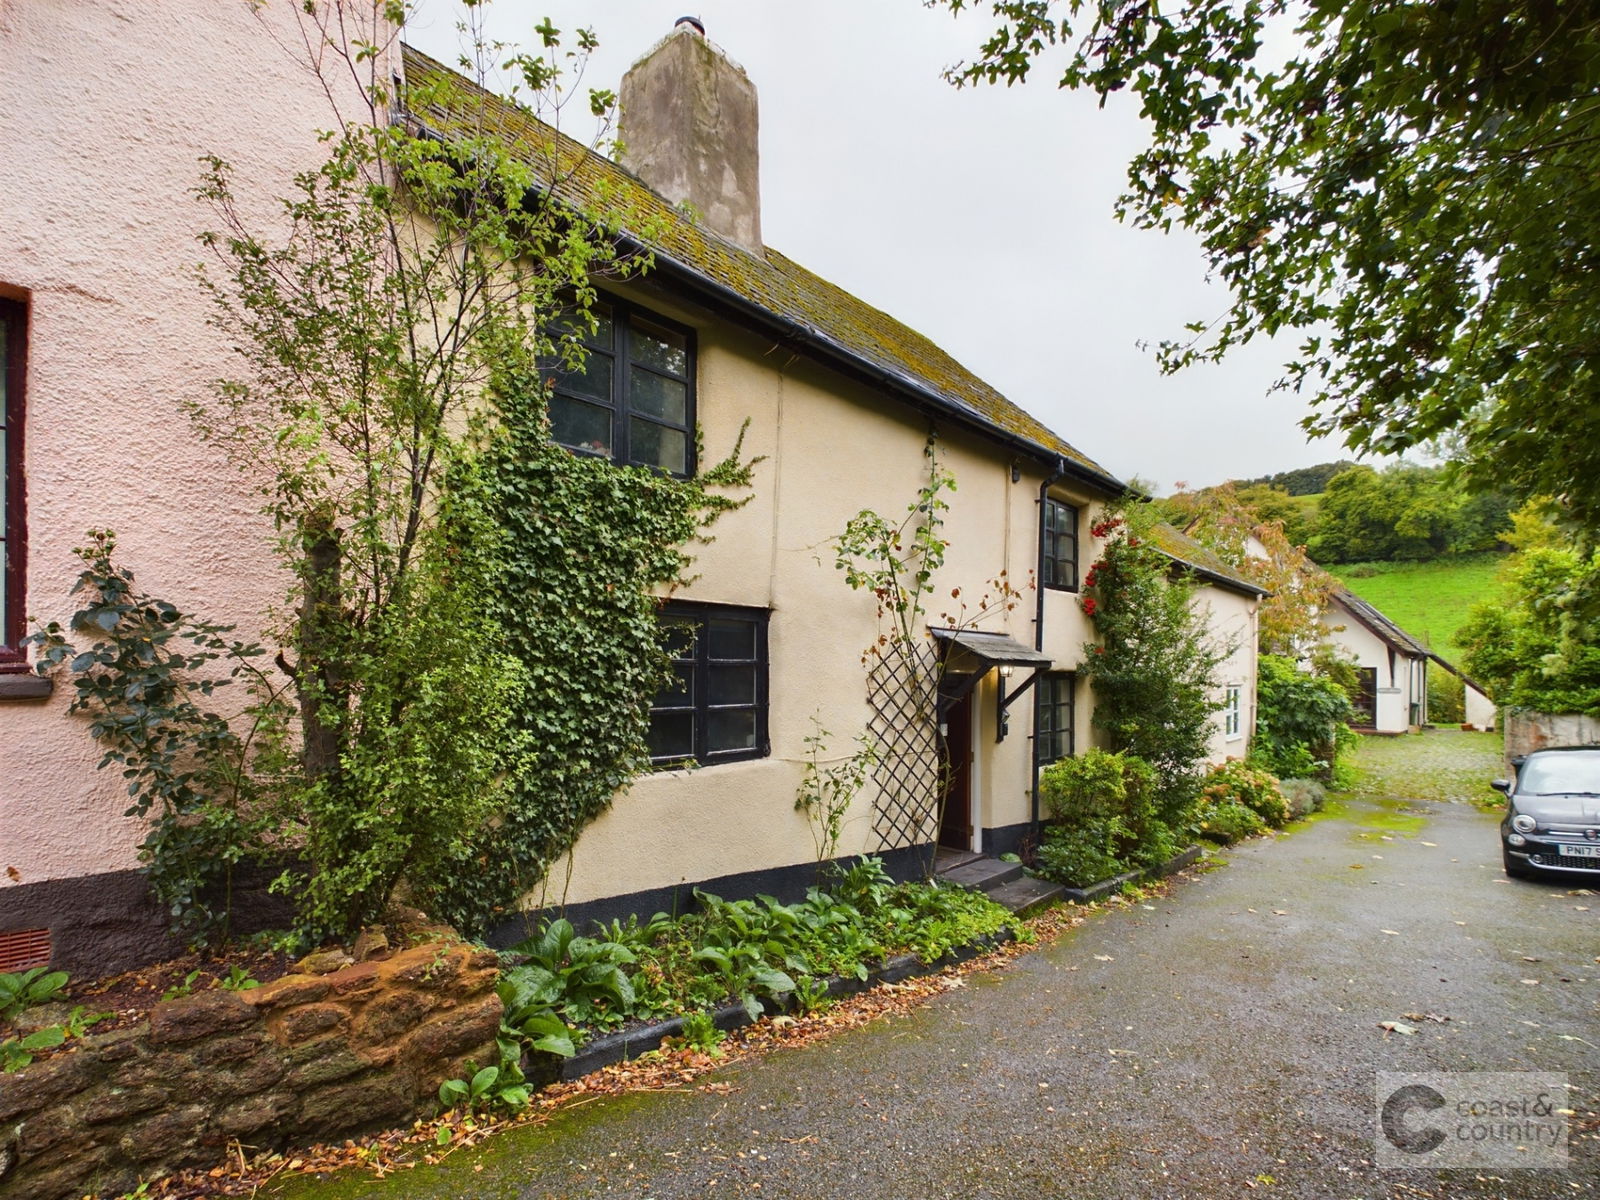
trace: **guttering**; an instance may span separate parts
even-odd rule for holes
[[[869,361],[811,327],[774,312],[687,265],[637,240],[625,237],[621,240],[632,250],[648,252],[654,257],[653,270],[642,278],[647,287],[653,275],[664,275],[698,299],[708,308],[739,323],[754,328],[842,373],[870,386],[886,390],[922,414],[951,420],[999,445],[1055,470],[1055,479],[1072,478],[1102,494],[1118,497],[1127,491],[1127,484],[1090,466],[1071,460],[1051,449],[1003,429],[930,390]]]

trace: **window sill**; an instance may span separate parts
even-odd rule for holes
[[[52,679],[28,673],[0,673],[0,703],[22,701],[36,701],[48,699],[53,693],[55,683]]]

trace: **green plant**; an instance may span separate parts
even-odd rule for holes
[[[852,803],[864,786],[879,757],[878,747],[866,733],[859,734],[856,739],[861,749],[839,762],[824,767],[821,762],[829,733],[813,716],[812,721],[814,732],[803,739],[807,750],[795,808],[810,819],[818,863],[830,861],[835,857],[846,817]]]
[[[1331,680],[1314,677],[1298,669],[1293,661],[1279,656],[1261,655],[1258,660],[1256,735],[1249,760],[1281,778],[1331,777],[1340,747],[1340,732],[1352,713],[1345,690]]]
[[[1253,810],[1238,802],[1227,801],[1204,808],[1199,814],[1198,831],[1202,837],[1222,845],[1229,845],[1246,838],[1258,835],[1266,831],[1267,825]]]
[[[64,1022],[47,1025],[21,1037],[13,1037],[0,1040],[0,1073],[16,1071],[28,1066],[38,1053],[63,1045],[69,1039],[82,1037],[90,1027],[112,1015],[108,1013],[88,1013],[84,1006],[75,1006]]]
[[[803,975],[796,978],[793,995],[796,1010],[803,1015],[820,1014],[832,1006],[834,1000],[829,991],[827,981],[810,976]]]
[[[625,945],[579,936],[570,922],[560,917],[546,925],[541,932],[511,948],[511,952],[526,958],[523,964],[505,973],[529,991],[527,995],[541,999],[573,1025],[618,1024],[633,1012],[637,996],[624,966],[636,962],[636,955]]]
[[[48,967],[34,967],[19,973],[0,973],[0,1022],[8,1022],[30,1007],[54,1001],[62,995],[70,979],[66,972],[50,971]]]
[[[1086,887],[1126,871],[1128,863],[1117,854],[1117,848],[1126,838],[1125,828],[1117,818],[1092,818],[1065,825],[1054,825],[1045,830],[1036,854],[1038,871],[1047,878],[1071,887]]]
[[[440,1085],[438,1096],[441,1106],[446,1109],[463,1106],[471,1110],[491,1110],[499,1108],[515,1112],[527,1107],[531,1093],[518,1063],[503,1058],[499,1064],[478,1068],[470,1061],[467,1066],[468,1077],[447,1080]]]
[[[686,1048],[715,1057],[720,1057],[723,1053],[721,1047],[727,1036],[725,1032],[717,1027],[711,1014],[706,1012],[691,1012],[683,1017],[679,1042]]]
[[[187,973],[182,980],[165,989],[162,995],[162,1001],[168,1001],[186,997],[192,994],[195,985],[202,973],[200,969],[196,969]]]
[[[138,589],[132,573],[115,562],[116,538],[110,530],[95,529],[75,552],[85,565],[71,591],[86,600],[69,621],[70,635],[57,621],[48,623],[24,640],[38,647],[36,668],[42,675],[63,667],[71,674],[73,697],[68,712],[89,716],[88,733],[103,749],[98,768],[119,767],[131,804],[124,815],[145,819],[150,826],[140,849],[150,887],[180,930],[199,945],[227,935],[235,868],[262,855],[275,821],[259,780],[273,776],[282,764],[281,734],[285,717],[275,684],[255,661],[265,653],[261,646],[227,638],[233,627],[199,620]],[[244,678],[255,701],[245,706],[240,734],[227,716],[205,705],[218,690]],[[227,667],[219,677],[214,663]]]
[[[1202,786],[1201,801],[1202,809],[1230,802],[1241,804],[1253,811],[1271,828],[1281,828],[1290,818],[1290,807],[1277,778],[1269,772],[1238,760],[1229,760],[1214,768],[1206,777]]]
[[[216,986],[222,989],[232,991],[243,991],[256,989],[261,986],[248,969],[237,964],[230,964],[225,975],[217,979]]]
[[[1213,715],[1223,703],[1213,676],[1232,648],[1208,628],[1202,615],[1191,607],[1192,583],[1176,571],[1173,560],[1159,548],[1155,516],[1134,502],[1109,508],[1091,528],[1091,534],[1106,541],[1100,558],[1085,576],[1081,606],[1093,621],[1099,641],[1085,645],[1083,672],[1089,677],[1095,696],[1093,723],[1105,731],[1111,748],[1140,758],[1155,771],[1156,785],[1152,816],[1170,826],[1180,825],[1198,787],[1199,765],[1205,760],[1214,728]]]

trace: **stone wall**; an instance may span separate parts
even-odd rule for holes
[[[75,1041],[74,1048],[0,1077],[0,1200],[49,1200],[95,1193],[113,1196],[178,1167],[218,1161],[235,1138],[256,1151],[319,1140],[369,1127],[393,1126],[435,1110],[438,1084],[463,1074],[468,1058],[483,1066],[498,1061],[495,1040],[502,1009],[495,988],[497,958],[491,951],[439,940],[357,965],[342,956],[314,956],[301,966],[326,972],[293,974],[247,992],[211,989],[158,1005],[137,1026]]]
[[[1526,755],[1536,750],[1552,747],[1600,745],[1600,719],[1575,714],[1547,714],[1508,708],[1504,714],[1505,736],[1504,751],[1508,761],[1508,774],[1510,774],[1509,760],[1514,756]]]

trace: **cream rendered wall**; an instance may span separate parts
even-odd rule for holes
[[[1248,752],[1255,725],[1257,669],[1256,645],[1258,600],[1214,585],[1204,585],[1196,589],[1190,606],[1205,622],[1214,646],[1229,648],[1229,653],[1215,673],[1219,701],[1226,686],[1240,687],[1240,732],[1231,738],[1225,733],[1224,713],[1220,711],[1213,718],[1214,729],[1210,739],[1208,761],[1215,766],[1231,758],[1244,758]]]
[[[1391,653],[1388,644],[1340,609],[1332,615],[1323,617],[1329,641],[1354,658],[1359,667],[1377,669],[1377,687],[1374,728],[1380,732],[1406,732],[1410,727],[1410,706],[1414,697],[1412,660],[1398,652]]]
[[[314,130],[332,124],[327,98],[284,47],[299,36],[289,5],[254,13],[244,2],[196,5],[188,0],[28,0],[0,7],[0,143],[6,147],[7,179],[0,191],[0,286],[30,299],[31,325],[27,398],[28,612],[40,620],[66,620],[77,606],[67,593],[79,564],[71,552],[91,526],[116,530],[123,560],[146,590],[251,633],[267,606],[282,593],[257,505],[219,454],[195,441],[181,407],[231,367],[229,349],[205,324],[209,309],[192,275],[203,254],[194,237],[215,220],[193,196],[202,153],[217,153],[231,162],[246,209],[264,220],[294,171],[318,160]],[[45,702],[0,704],[0,888],[134,866],[141,828],[121,816],[127,800],[115,771],[101,772],[83,720],[66,714],[66,688]]]
[[[847,587],[828,542],[864,507],[898,520],[926,479],[927,421],[900,405],[668,297],[632,286],[611,289],[698,331],[698,412],[708,461],[724,456],[748,417],[744,453],[760,456],[751,502],[717,522],[711,543],[696,550],[695,579],[677,598],[770,608],[770,756],[759,760],[653,774],[640,779],[586,830],[569,859],[556,865],[536,902],[577,902],[746,871],[803,863],[815,857],[810,825],[793,809],[812,720],[830,732],[829,758],[845,757],[869,719],[863,652],[879,634],[874,599]],[[954,586],[974,597],[1003,570],[1026,588],[1036,564],[1038,471],[1011,482],[1009,456],[976,438],[946,432],[940,439],[941,458],[958,480],[943,530],[951,545],[927,606],[929,624],[943,624]],[[993,673],[978,694],[974,734],[974,824],[980,828],[1029,819],[1032,695],[1016,704],[1007,742],[995,745]],[[870,831],[874,788],[869,784],[850,812],[838,852],[848,854],[878,849]],[[1048,605],[1052,641],[1075,652],[1088,627],[1075,605]],[[1029,587],[1016,609],[982,624],[1033,644],[1034,593]]]

